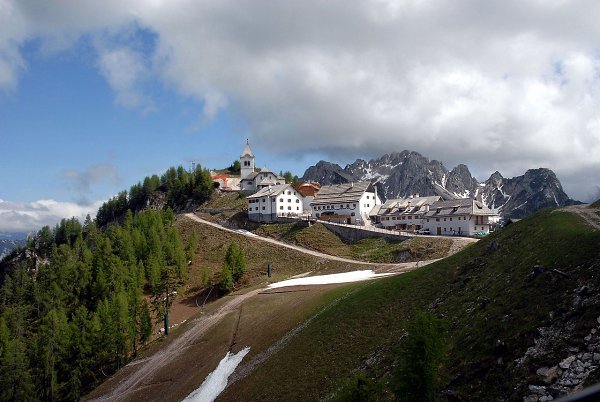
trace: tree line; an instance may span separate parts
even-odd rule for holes
[[[196,205],[206,201],[210,196],[214,188],[212,179],[208,170],[198,165],[193,171],[188,171],[181,166],[169,168],[161,177],[155,175],[146,177],[143,181],[133,185],[129,191],[123,191],[103,204],[99,209],[95,219],[99,227],[103,227],[122,218],[128,209],[134,212],[146,209],[157,191],[166,195],[165,206],[174,210],[182,210],[190,201]]]
[[[110,226],[104,231],[88,216],[82,225],[76,218],[61,221],[53,230],[46,226],[29,240],[27,250],[36,257],[23,259],[10,269],[3,270],[0,280],[0,400],[77,400],[99,382],[125,364],[150,339],[154,317],[161,319],[168,310],[174,293],[185,278],[187,262],[193,255],[198,245],[197,235],[184,244],[174,225],[175,216],[172,209],[164,211],[125,212],[120,224]],[[182,178],[197,179],[196,174],[181,174],[177,170],[169,183],[179,182]],[[180,197],[175,189],[180,184],[174,184],[171,197]]]

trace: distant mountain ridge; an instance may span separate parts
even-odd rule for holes
[[[542,208],[571,205],[579,202],[570,199],[564,191],[560,182],[552,170],[546,168],[530,169],[524,175],[506,179],[498,172],[493,173],[490,178],[482,182],[473,177],[465,164],[460,164],[449,171],[440,161],[430,160],[417,152],[405,151],[386,154],[379,158],[367,161],[359,159],[343,168],[337,164],[321,161],[306,170],[302,179],[318,181],[322,184],[338,184],[352,181],[371,180],[376,181],[380,195],[385,199],[405,197],[416,193],[422,196],[433,195],[461,198],[470,197],[481,199],[488,207],[497,209],[503,217],[522,218]]]
[[[0,233],[0,260],[10,253],[14,249],[20,246],[24,246],[26,244],[28,233],[26,232],[21,232],[17,233]]]

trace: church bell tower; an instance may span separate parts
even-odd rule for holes
[[[240,177],[242,179],[246,178],[249,175],[254,172],[255,168],[255,158],[253,154],[249,145],[248,140],[240,157],[240,164],[241,168]]]

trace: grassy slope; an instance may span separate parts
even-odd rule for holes
[[[279,239],[311,249],[333,255],[352,258],[370,262],[390,263],[442,258],[448,253],[452,243],[451,239],[430,238],[422,237],[412,239],[405,241],[396,241],[379,237],[367,238],[352,244],[347,244],[321,224],[316,224],[306,228],[301,224],[292,223],[280,224],[263,225],[254,231],[261,235]]]
[[[590,205],[590,207],[595,208],[600,208],[600,199],[596,201]]]
[[[180,215],[176,223],[183,239],[186,244],[192,231],[196,231],[199,238],[199,250],[189,269],[189,276],[185,289],[187,293],[197,292],[211,283],[218,282],[220,273],[223,267],[226,250],[232,241],[236,241],[245,252],[247,263],[247,272],[244,276],[242,286],[252,286],[266,281],[267,263],[271,262],[273,269],[273,281],[283,279],[293,275],[309,271],[321,272],[349,270],[349,264],[332,261],[328,261],[292,250],[261,242],[244,235],[227,232],[205,225],[199,224]],[[359,265],[352,268],[358,269]]]
[[[557,342],[551,355],[542,356],[520,368],[514,363],[533,343],[537,335],[537,328],[557,322],[571,321],[575,327],[573,337],[581,339],[592,326],[600,311],[598,299],[600,259],[600,232],[594,232],[583,226],[577,217],[569,214],[545,211],[486,238],[475,245],[445,260],[412,273],[363,285],[355,294],[319,316],[285,348],[260,367],[250,376],[227,389],[221,400],[235,400],[243,396],[245,400],[317,400],[331,394],[341,379],[363,371],[385,383],[402,345],[401,340],[406,321],[418,309],[430,310],[445,320],[449,329],[447,352],[441,371],[444,388],[453,390],[465,400],[517,400],[527,393],[526,382],[535,380],[535,369],[545,364],[554,365],[567,355],[568,342]],[[591,298],[585,308],[572,306],[573,290],[584,284],[589,287]],[[545,272],[531,277],[532,266],[537,264],[545,266]],[[498,339],[508,345],[504,351],[495,349]],[[553,271],[557,269],[568,274],[567,279]]]

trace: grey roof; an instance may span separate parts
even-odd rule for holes
[[[481,202],[473,199],[459,199],[455,200],[439,201],[432,204],[429,211],[423,217],[451,216],[464,215],[478,215],[489,216],[498,215],[493,211],[491,210]]]
[[[269,170],[263,170],[259,172],[253,172],[251,173],[242,180],[254,181],[256,177],[260,174],[272,174],[279,180],[284,180],[286,179]]]
[[[248,156],[252,157],[253,158],[254,156],[252,152],[248,143],[248,141],[244,149],[241,154],[241,157]]]
[[[362,196],[367,191],[375,191],[370,181],[359,182],[329,185],[324,185],[320,188],[311,204],[311,205],[358,202]]]
[[[252,195],[248,196],[247,199],[262,198],[260,197],[271,196],[277,196],[289,187],[292,185],[288,184],[279,184],[281,185],[277,185],[269,187],[262,188],[262,189]]]
[[[378,215],[389,215],[410,214],[418,212],[423,212],[425,211],[421,208],[426,205],[431,205],[436,202],[437,202],[442,198],[439,196],[428,196],[424,197],[418,197],[395,199],[387,200],[381,207],[378,212]]]

